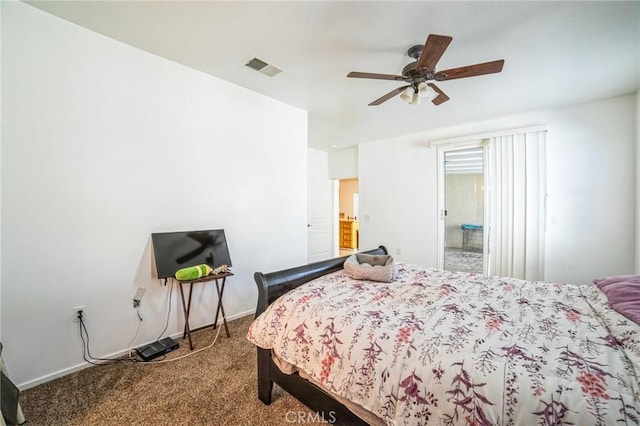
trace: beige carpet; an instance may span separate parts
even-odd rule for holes
[[[273,402],[268,407],[257,399],[256,374],[256,349],[245,337],[252,317],[245,317],[228,323],[232,338],[227,338],[223,330],[213,347],[178,361],[155,365],[126,362],[92,367],[21,392],[21,402],[28,425],[272,425],[289,424],[302,413],[307,414],[308,410],[299,402],[274,385]],[[196,350],[211,344],[216,332],[209,328],[192,334]],[[179,350],[169,353],[165,359],[175,358],[190,352],[187,341],[177,339],[180,344]]]

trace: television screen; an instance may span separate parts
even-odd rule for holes
[[[223,265],[232,266],[224,230],[207,230],[180,232],[152,233],[152,241],[158,278],[164,278],[173,277],[178,269],[206,263],[213,268]]]

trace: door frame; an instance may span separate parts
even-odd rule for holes
[[[488,139],[479,139],[451,143],[439,144],[436,147],[437,161],[437,209],[438,215],[437,238],[437,269],[444,269],[445,263],[444,259],[445,251],[445,194],[446,190],[445,185],[445,153],[451,151],[456,151],[468,149],[479,148],[483,148],[483,195],[484,201],[483,216],[483,273],[488,274],[489,260],[490,200],[489,170],[488,163],[489,158],[488,151]]]

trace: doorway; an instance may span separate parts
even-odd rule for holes
[[[439,268],[452,271],[484,273],[485,269],[487,250],[486,221],[487,195],[485,189],[485,149],[479,141],[466,147],[441,148],[439,158],[439,202],[440,206],[439,247]]]
[[[359,245],[359,222],[358,218],[359,212],[359,182],[358,178],[352,178],[348,179],[339,179],[339,223],[338,230],[339,252],[340,256],[349,255],[358,251]]]

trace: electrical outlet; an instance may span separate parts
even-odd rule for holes
[[[402,253],[402,252],[401,248],[396,248],[396,255],[401,255]]]
[[[86,305],[81,305],[73,308],[74,315],[73,318],[74,322],[79,322],[78,316],[80,311],[82,314],[83,320],[86,320]]]

